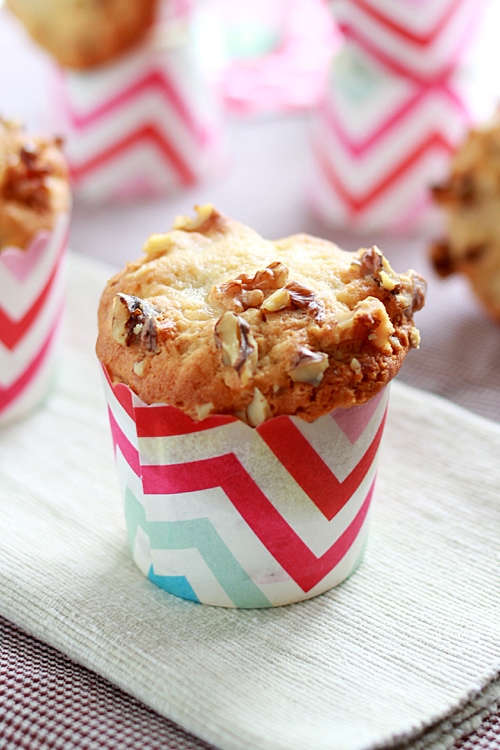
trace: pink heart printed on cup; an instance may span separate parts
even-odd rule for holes
[[[144,575],[171,594],[207,604],[245,608],[278,606],[309,599],[341,583],[360,563],[365,545],[390,381],[396,375],[409,350],[420,345],[412,314],[424,305],[425,281],[413,271],[398,275],[376,246],[350,253],[328,241],[302,234],[270,242],[248,227],[221,215],[210,204],[197,208],[196,218],[178,217],[171,232],[152,236],[145,244],[144,257],[128,265],[107,282],[99,303],[97,353],[103,369],[110,424],[133,558]]]
[[[64,263],[66,252],[69,220],[70,194],[67,173],[59,139],[28,136],[19,126],[1,121],[0,126],[0,150],[5,157],[0,173],[0,426],[33,411],[45,398],[54,380],[62,324],[65,289]]]

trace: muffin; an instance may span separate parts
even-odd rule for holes
[[[55,373],[56,357],[63,315],[64,287],[64,263],[71,203],[71,194],[61,140],[53,136],[27,134],[20,125],[0,119],[0,347],[2,354],[0,361],[0,424],[4,424],[31,411],[42,402],[49,391]]]
[[[97,353],[102,364],[104,387],[132,557],[144,576],[174,596],[212,605],[243,608],[280,606],[318,596],[345,580],[361,562],[365,546],[390,383],[410,350],[420,344],[412,315],[424,305],[426,282],[415,272],[397,275],[377,247],[347,253],[328,241],[302,234],[271,242],[208,205],[198,208],[195,218],[177,218],[173,231],[147,240],[142,258],[127,265],[107,283],[99,303]]]
[[[0,248],[7,246],[14,246],[25,249],[38,232],[52,230],[58,216],[69,211],[70,201],[70,193],[68,181],[68,172],[60,138],[27,134],[20,124],[0,119]]]
[[[500,323],[500,226],[498,220],[500,209],[500,113],[491,122],[483,126],[471,129],[451,160],[448,178],[432,187],[432,195],[435,202],[442,210],[445,223],[444,236],[433,243],[430,252],[432,263],[437,273],[444,278],[456,273],[461,274],[467,279],[477,299],[492,318]]]
[[[153,22],[156,14],[157,0],[58,0],[6,0],[7,7],[23,24],[34,41],[44,47],[62,67],[81,70],[89,69],[111,61],[133,47],[142,39]]]

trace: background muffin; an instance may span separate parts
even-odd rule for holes
[[[75,69],[88,69],[105,63],[120,55],[140,41],[154,20],[157,4],[157,0],[73,0],[7,0],[6,5],[22,22],[33,39],[42,46],[64,67]]]
[[[109,281],[100,302],[97,353],[113,381],[127,384],[145,403],[163,402],[177,407],[196,421],[212,414],[235,414],[254,426],[281,414],[298,415],[309,421],[336,408],[363,403],[381,390],[397,373],[409,349],[420,345],[412,314],[424,304],[425,281],[413,271],[398,276],[377,247],[349,254],[330,242],[302,234],[271,242],[239,223],[225,218],[209,205],[199,208],[196,219],[179,218],[171,232],[149,238],[142,258],[129,264]]]
[[[40,136],[27,134],[19,124],[0,119],[0,247],[11,246],[25,248],[37,232],[44,230],[51,231],[58,216],[62,213],[68,212],[70,207],[70,190],[68,182],[68,173],[60,139],[52,136]]]
[[[42,403],[51,390],[59,361],[60,341],[64,317],[65,285],[65,266],[71,197],[67,170],[60,139],[49,135],[43,136],[28,134],[17,124],[0,119],[0,316],[2,320],[0,327],[0,425],[4,425],[31,412]]]
[[[443,210],[445,221],[444,237],[432,245],[431,259],[438,274],[445,278],[454,273],[461,273],[468,279],[476,296],[491,316],[500,322],[500,117],[498,114],[491,123],[471,130],[451,161],[448,179],[432,188],[433,199]]]

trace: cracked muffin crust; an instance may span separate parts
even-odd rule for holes
[[[52,231],[58,214],[69,211],[71,199],[68,172],[62,149],[62,140],[56,137],[33,136],[26,133],[19,124],[0,119],[0,248],[7,246],[14,246],[26,249],[34,235],[41,230]]]
[[[442,209],[445,222],[444,236],[432,244],[430,251],[431,261],[438,275],[444,278],[456,273],[463,274],[468,280],[475,295],[491,317],[500,323],[500,111],[491,123],[471,130],[451,160],[449,174],[445,181],[432,187],[431,192],[435,203]]]
[[[35,42],[41,45],[64,67],[80,70],[90,69],[114,59],[131,48],[140,41],[154,21],[158,0],[6,0],[7,7],[21,22]]]
[[[397,275],[377,247],[362,249],[355,253],[345,252],[329,241],[305,235],[297,235],[275,241],[266,240],[253,230],[218,213],[210,204],[197,209],[196,218],[178,217],[171,232],[152,236],[145,245],[143,257],[131,263],[109,280],[100,300],[96,352],[113,382],[124,382],[146,403],[165,403],[176,406],[196,421],[213,414],[233,414],[255,427],[274,415],[298,415],[309,422],[337,407],[347,407],[367,401],[396,375],[409,349],[420,344],[412,315],[424,305],[426,282],[415,272]]]

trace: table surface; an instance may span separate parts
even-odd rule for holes
[[[251,225],[269,239],[303,231],[328,237],[347,249],[374,244],[380,245],[399,273],[413,266],[430,281],[427,305],[417,318],[422,337],[421,351],[410,354],[399,376],[406,383],[436,393],[487,418],[500,422],[500,328],[487,319],[462,278],[439,281],[428,262],[429,235],[360,237],[348,231],[325,227],[312,213],[305,198],[308,169],[308,114],[300,113],[278,113],[242,118],[226,117],[225,132],[226,155],[219,172],[189,191],[133,205],[92,206],[75,202],[70,239],[71,249],[105,261],[115,268],[140,255],[142,246],[150,234],[169,230],[174,216],[191,212],[193,205],[212,201],[220,211]],[[16,748],[142,748],[199,749],[207,746],[99,677],[0,618],[0,746],[9,750]],[[0,6],[0,48],[10,65],[0,75],[0,113],[26,121],[27,127],[36,129],[46,104],[46,77],[50,63],[41,51],[33,47]],[[455,747],[488,749],[500,746],[500,714],[492,714],[465,739],[456,742]]]

